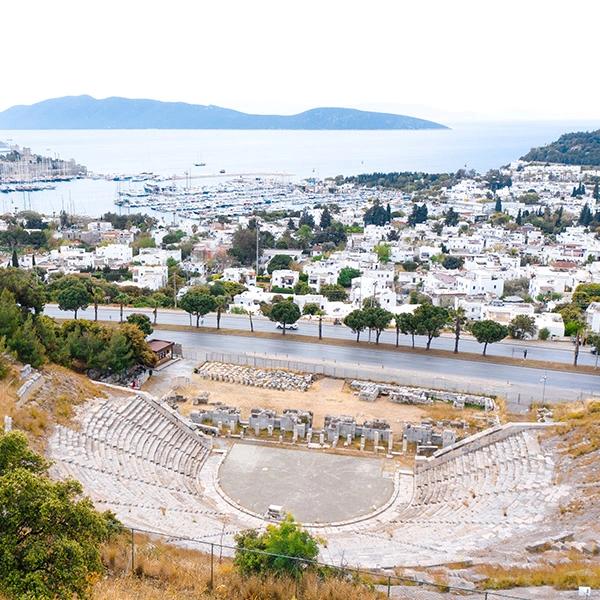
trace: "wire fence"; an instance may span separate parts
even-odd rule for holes
[[[389,570],[372,570],[352,567],[346,564],[336,565],[316,560],[309,560],[295,556],[267,552],[257,549],[241,549],[219,542],[181,536],[174,536],[155,531],[135,528],[129,528],[128,570],[134,575],[143,575],[144,571],[137,562],[140,550],[148,545],[141,536],[162,539],[167,543],[202,552],[205,558],[206,587],[213,591],[220,583],[219,577],[225,579],[218,567],[225,561],[229,562],[234,554],[238,553],[279,559],[291,565],[289,571],[295,581],[295,598],[302,600],[303,577],[308,573],[313,572],[322,574],[326,577],[335,577],[341,580],[371,587],[382,593],[384,597],[391,598],[433,599],[438,594],[451,594],[451,597],[463,596],[472,600],[528,600],[523,596],[492,590],[476,590],[466,586],[450,585],[441,581],[435,581],[425,572],[418,576],[399,575]],[[174,555],[169,559],[176,564],[178,556]],[[186,567],[181,560],[180,568],[189,569],[189,563]]]
[[[182,347],[183,357],[199,362],[214,361],[266,369],[282,369],[309,373],[343,379],[362,379],[421,388],[428,387],[461,393],[504,398],[512,412],[526,412],[531,404],[542,403],[546,400],[561,401],[576,401],[592,396],[594,392],[575,388],[568,390],[554,390],[551,385],[551,377],[542,375],[540,383],[513,385],[510,381],[502,382],[491,380],[468,378],[461,376],[460,371],[443,375],[435,372],[426,373],[390,367],[389,365],[379,365],[293,357],[279,355],[279,356],[255,353],[240,353],[216,351],[207,351],[186,347]],[[460,368],[460,360],[456,364]]]

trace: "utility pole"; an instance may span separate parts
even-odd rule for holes
[[[259,267],[259,223],[257,215],[255,218],[256,230],[256,283],[258,283]]]
[[[176,279],[176,273],[174,269],[173,274],[173,287],[174,303],[174,307],[177,308],[177,298]]]

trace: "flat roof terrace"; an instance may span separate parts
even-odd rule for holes
[[[394,474],[384,459],[337,455],[316,451],[276,448],[235,442],[219,469],[219,481],[222,492],[242,507],[263,517],[270,505],[281,505],[285,513],[291,513],[297,521],[307,523],[331,523],[351,520],[373,512],[387,503],[394,493]]]

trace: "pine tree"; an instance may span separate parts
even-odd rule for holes
[[[332,222],[332,219],[331,214],[327,206],[323,209],[320,220],[320,228],[322,229],[326,229],[330,227]]]
[[[522,224],[522,216],[521,209],[519,209],[516,219],[516,224],[519,226],[523,225]]]
[[[13,249],[11,261],[12,267],[18,268],[19,267],[19,263],[17,254],[16,249]]]
[[[387,219],[388,223],[391,222],[392,216],[390,203],[387,203],[386,210],[387,215]]]
[[[498,196],[496,199],[495,208],[495,212],[500,213],[502,212],[502,203],[500,198]]]
[[[594,185],[593,191],[592,195],[594,200],[600,200],[600,194],[599,183],[597,180]]]

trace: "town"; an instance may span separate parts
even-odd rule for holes
[[[301,328],[305,320],[345,325],[360,339],[361,331],[380,334],[388,328],[407,335],[428,335],[427,346],[445,330],[456,337],[456,350],[462,331],[485,345],[507,338],[545,342],[573,340],[573,362],[577,365],[580,345],[588,341],[594,353],[600,341],[600,291],[595,283],[599,273],[600,171],[578,166],[516,162],[483,175],[463,171],[442,176],[408,173],[303,181],[281,188],[274,182],[264,181],[264,199],[276,188],[281,198],[270,205],[239,213],[225,208],[217,214],[186,210],[174,225],[169,219],[122,211],[95,220],[64,212],[54,217],[25,211],[4,215],[0,221],[0,242],[4,250],[1,263],[35,271],[52,292],[52,298],[66,311],[102,303],[153,309],[180,307],[199,318],[216,311],[226,314],[268,315],[281,300],[294,306],[279,322],[281,330]],[[84,284],[85,291],[75,305],[61,305],[57,292],[70,284]],[[243,188],[237,194],[243,204]]]

